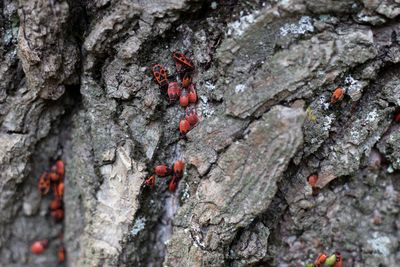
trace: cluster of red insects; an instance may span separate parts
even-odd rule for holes
[[[168,185],[168,190],[172,192],[176,189],[177,185],[182,177],[183,177],[184,169],[184,163],[182,160],[178,160],[170,167],[169,167],[165,164],[161,164],[155,167],[154,170],[155,175],[150,176],[150,177],[145,180],[145,184],[150,187],[154,187],[154,186],[156,182],[156,176],[160,177],[164,177],[168,176],[172,174],[172,178],[169,180]]]
[[[307,264],[306,267],[321,267],[325,266],[336,267],[342,267],[342,264],[343,260],[341,254],[338,252],[336,252],[328,257],[326,253],[321,253],[316,259],[314,264]]]
[[[168,72],[162,64],[156,64],[151,68],[156,82],[162,90],[167,91],[170,103],[176,102],[179,98],[179,102],[182,107],[186,108],[186,114],[180,121],[179,126],[179,130],[182,135],[185,135],[198,121],[198,117],[195,108],[188,107],[190,103],[197,103],[197,98],[196,85],[192,81],[192,75],[195,68],[192,61],[182,53],[178,52],[173,52],[172,57],[176,64],[176,71],[181,81],[180,83],[174,81],[170,82],[169,79]]]
[[[51,168],[49,172],[45,171],[39,178],[38,185],[38,189],[41,195],[43,196],[47,195],[50,191],[51,188],[53,192],[53,198],[50,203],[49,208],[51,217],[52,217],[58,222],[62,221],[64,217],[63,201],[64,189],[64,176],[65,172],[64,163],[62,160],[57,160],[55,164]],[[49,243],[47,239],[35,241],[31,246],[32,253],[36,254],[40,254],[44,252]],[[65,258],[65,250],[62,245],[57,251],[57,255],[60,262],[63,262]],[[60,236],[62,237],[62,233]]]

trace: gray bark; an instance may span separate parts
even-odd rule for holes
[[[126,0],[71,1],[59,0],[4,0],[0,5],[0,240],[0,266],[302,266],[314,260],[319,252],[341,251],[345,266],[397,266],[400,259],[399,241],[400,237],[400,124],[393,121],[393,114],[400,110],[400,0],[316,0],[234,1],[156,0],[148,1]],[[176,69],[170,54],[176,50],[186,52],[197,66],[193,78],[197,84],[199,99],[196,107],[201,119],[185,138],[179,137],[178,124],[185,111],[178,104],[172,105],[153,80],[150,69],[154,63],[164,64],[171,74]],[[60,157],[66,164],[65,221],[57,224],[48,215],[49,197],[41,197],[37,189],[38,176]],[[155,165],[164,162],[170,164],[179,158],[186,162],[185,174],[174,194],[167,190],[167,179],[159,178],[154,190],[142,185]],[[50,245],[42,255],[33,255],[28,248],[34,240],[50,239]],[[57,237],[63,231],[67,257],[65,263],[58,263],[55,251],[61,242]],[[338,85],[346,89],[345,98],[334,105],[330,103],[331,94]],[[307,182],[307,176],[318,172],[318,190],[313,191]]]

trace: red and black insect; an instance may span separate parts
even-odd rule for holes
[[[171,82],[170,84],[169,82],[167,93],[169,97],[170,102],[174,102],[177,101],[180,96],[181,92],[181,90],[177,82]]]
[[[325,253],[321,253],[318,257],[315,262],[316,267],[322,267],[326,260],[327,259],[327,255]]]
[[[181,119],[183,120],[180,120],[179,126],[179,130],[182,135],[186,135],[189,132],[190,128],[190,123],[185,119]]]
[[[177,177],[174,175],[169,182],[168,186],[168,190],[171,192],[174,192],[176,189],[177,185],[179,181],[178,177]]]
[[[63,177],[65,172],[64,162],[61,160],[57,160],[55,164],[53,166],[55,171],[59,176]],[[52,169],[53,171],[53,168]]]
[[[195,84],[190,84],[189,88],[189,92],[188,96],[190,104],[191,103],[196,103],[197,101],[197,95],[196,88]]]
[[[48,175],[49,179],[53,182],[57,182],[59,181],[61,177],[54,171],[50,171],[50,173]]]
[[[60,262],[64,262],[65,260],[65,250],[64,246],[62,246],[58,248],[57,253],[57,257],[59,261]]]
[[[183,65],[187,68],[191,70],[194,70],[195,67],[194,66],[192,60],[191,60],[182,53],[177,51],[175,51],[172,56],[175,62],[179,63],[179,64]]]
[[[345,92],[345,90],[341,87],[337,87],[333,93],[332,92],[331,100],[331,104],[334,104],[339,101],[343,99]]]
[[[186,75],[190,74],[195,68],[193,62],[181,52],[175,51],[172,55],[173,60],[176,62],[176,67],[177,71],[181,78],[182,78]]]
[[[400,122],[400,111],[398,112],[396,112],[393,118],[395,122]]]
[[[47,239],[43,240],[35,241],[31,246],[31,252],[35,254],[42,254],[48,245],[48,240]]]
[[[61,199],[63,198],[64,190],[64,182],[61,182],[57,184],[53,184],[53,191],[56,197]]]
[[[45,172],[39,177],[38,186],[39,191],[42,195],[46,195],[49,192],[50,188],[50,180],[47,172]]]
[[[60,209],[52,210],[50,213],[51,217],[53,217],[56,221],[60,221],[63,220],[64,216],[64,210],[62,208],[58,208]]]
[[[307,180],[309,184],[312,188],[316,188],[316,186],[318,179],[318,175],[314,174],[312,175],[310,175],[307,179]]]
[[[187,88],[191,85],[192,82],[192,78],[190,74],[186,73],[185,73],[184,77],[182,79],[182,87]]]
[[[153,176],[155,175],[151,176],[145,180],[145,184],[150,187],[154,187],[156,180],[155,176]]]
[[[334,253],[336,254],[336,261],[334,265],[332,266],[335,267],[342,267],[343,263],[343,260],[341,254],[338,252]]]
[[[186,114],[185,118],[189,123],[192,127],[193,126],[198,122],[198,118],[196,110],[193,108],[186,108]]]
[[[56,197],[57,198],[55,198],[51,201],[49,206],[50,210],[56,210],[62,208],[62,203],[61,199],[60,199]]]
[[[173,170],[174,176],[178,177],[179,178],[183,177],[184,168],[185,164],[182,160],[179,160],[175,161],[175,162],[173,166]]]
[[[154,172],[155,172],[157,176],[163,177],[167,176],[170,172],[170,171],[167,165],[163,164],[159,165],[154,168]]]
[[[160,87],[162,88],[166,88],[168,84],[168,73],[164,66],[160,64],[156,64],[154,65],[153,65],[152,69],[155,80]]]
[[[181,94],[180,97],[180,101],[179,101],[181,106],[184,107],[188,106],[189,102],[189,97],[186,89],[183,89]]]

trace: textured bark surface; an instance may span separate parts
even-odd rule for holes
[[[400,124],[393,121],[393,114],[400,109],[400,0],[276,0],[272,1],[118,0],[79,1],[51,0],[3,0],[0,7],[0,266],[302,266],[311,261],[322,251],[340,251],[344,257],[344,266],[397,266],[400,259]],[[175,68],[170,54],[176,50],[186,52],[197,65],[193,79],[197,84],[199,99],[196,107],[200,117],[198,125],[188,133],[187,138],[180,138],[177,126],[185,111],[177,105],[172,105],[152,79],[150,68],[154,63],[164,64],[172,74]],[[53,222],[48,213],[49,198],[40,196],[37,187],[38,176],[60,157],[66,163],[65,218],[63,224]],[[167,191],[167,179],[159,178],[153,190],[142,185],[155,165],[162,162],[170,163],[183,158],[187,164],[184,177],[175,193]],[[31,255],[29,248],[33,240],[50,239],[49,248],[41,255]],[[60,243],[57,237],[63,231],[67,256],[66,263],[59,264],[55,252]],[[344,100],[330,105],[331,93],[339,85],[346,89]],[[307,184],[307,176],[319,173],[317,194]]]

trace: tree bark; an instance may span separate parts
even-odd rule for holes
[[[69,1],[61,0],[4,0],[0,5],[0,62],[0,266],[304,266],[315,259],[320,252],[342,252],[345,266],[397,266],[399,261],[400,217],[400,124],[392,119],[400,107],[400,0],[314,0],[238,1],[154,0],[148,1],[126,0]],[[164,64],[172,81],[176,79],[175,66],[171,54],[175,51],[185,52],[196,64],[193,79],[197,86],[199,123],[184,137],[179,134],[178,125],[185,112],[184,108],[170,102],[165,91],[154,82],[151,68],[154,63]],[[62,223],[53,221],[48,212],[50,197],[41,197],[37,187],[38,177],[58,159],[65,160],[65,218]],[[163,163],[170,165],[179,158],[186,162],[184,176],[175,192],[168,191],[168,178],[157,178],[155,188],[144,186],[144,180],[153,173],[154,166]],[[30,253],[30,245],[38,239],[49,239],[49,246],[41,256]],[[331,95],[338,86],[345,89],[344,98],[332,104]],[[67,256],[64,264],[57,261],[56,248],[65,245]],[[311,188],[306,179],[313,174],[318,174],[317,188]]]

